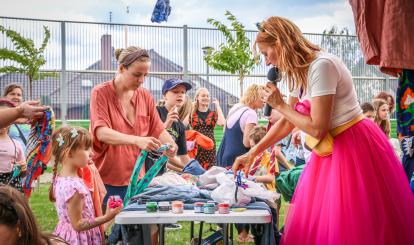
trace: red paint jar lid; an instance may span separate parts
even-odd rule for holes
[[[221,203],[218,205],[220,209],[220,207],[223,208],[229,208],[230,207],[229,203]]]

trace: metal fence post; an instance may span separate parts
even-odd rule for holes
[[[188,82],[189,81],[188,76],[188,27],[189,26],[185,25],[183,27],[183,59],[184,57],[183,64],[183,69],[184,75],[183,80]]]
[[[67,103],[68,95],[66,77],[66,40],[65,23],[63,20],[61,23],[61,72],[60,87],[61,99],[60,97],[61,117],[62,125],[66,125],[67,113]]]
[[[390,84],[390,80],[388,75],[386,75],[385,78],[385,90],[387,93],[391,93],[392,94],[391,92],[393,92],[389,89],[391,88]],[[394,93],[393,96],[395,97]]]

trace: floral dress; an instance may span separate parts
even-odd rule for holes
[[[205,114],[208,115],[204,118],[200,116],[203,112],[196,111],[192,116],[191,123],[192,128],[197,131],[207,136],[215,142],[214,132],[214,128],[216,124],[218,116],[216,112],[208,110]],[[213,149],[209,150],[204,149],[200,147],[198,147],[196,158],[205,169],[209,168],[216,165],[216,146],[214,145]]]
[[[99,227],[96,227],[85,231],[77,232],[71,225],[68,213],[68,202],[76,192],[82,195],[83,205],[82,218],[87,219],[93,219],[95,216],[94,208],[90,192],[87,188],[82,179],[75,177],[62,177],[58,176],[55,181],[54,190],[56,201],[56,208],[59,221],[55,229],[54,234],[60,237],[70,244],[73,245],[81,245],[85,244],[92,245],[98,245],[102,244],[102,236]]]

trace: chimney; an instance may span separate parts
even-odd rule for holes
[[[101,70],[110,70],[112,65],[112,52],[111,39],[111,35],[107,34],[106,34],[101,37]]]

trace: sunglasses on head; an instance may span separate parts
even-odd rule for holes
[[[271,33],[267,30],[266,30],[264,26],[265,22],[266,21],[261,21],[263,22],[258,22],[257,21],[256,26],[258,30],[258,31],[267,33],[269,35],[276,39],[278,38],[273,34]]]

